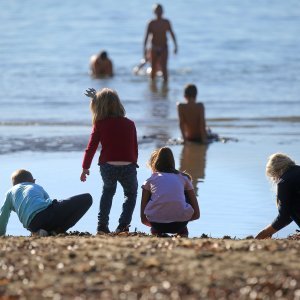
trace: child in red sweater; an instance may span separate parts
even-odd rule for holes
[[[138,150],[136,130],[134,122],[125,117],[125,110],[116,92],[107,88],[97,92],[93,89],[88,89],[86,95],[91,98],[90,108],[92,113],[92,120],[93,126],[89,142],[85,151],[80,179],[84,182],[89,174],[89,169],[93,158],[100,142],[101,150],[98,162],[103,182],[103,189],[100,204],[100,208],[98,216],[98,222],[97,233],[109,233],[109,214],[111,209],[113,196],[114,196],[118,182],[122,185],[124,192],[125,199],[123,205],[123,209],[121,214],[116,232],[128,232],[136,202],[138,182],[137,181],[137,166]]]

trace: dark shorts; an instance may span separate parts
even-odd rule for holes
[[[154,230],[160,233],[173,233],[173,234],[181,232],[187,225],[188,223],[188,221],[184,222],[180,222],[162,223],[150,222],[151,225]]]

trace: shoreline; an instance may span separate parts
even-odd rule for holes
[[[159,238],[136,233],[131,234],[91,236],[76,236],[72,235],[52,237],[0,237],[0,299],[172,299],[275,299],[300,299],[300,270],[299,265],[300,235],[293,235],[286,239],[272,239],[264,240],[244,239],[240,240],[207,238]]]

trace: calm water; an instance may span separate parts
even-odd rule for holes
[[[196,188],[203,187],[203,199],[213,191],[214,182],[220,183],[219,171],[227,168],[226,161],[235,166],[230,172],[232,176],[241,172],[245,178],[262,174],[266,156],[274,151],[283,150],[299,157],[300,89],[300,41],[298,37],[300,21],[300,2],[296,0],[263,0],[258,2],[233,0],[218,2],[199,0],[181,1],[162,1],[166,17],[170,19],[178,40],[179,52],[176,56],[170,51],[169,67],[170,81],[166,88],[159,79],[154,86],[146,76],[134,76],[132,70],[142,57],[142,46],[146,23],[152,16],[152,1],[70,1],[0,1],[0,68],[1,72],[0,89],[0,164],[7,166],[25,151],[44,152],[58,152],[83,151],[90,129],[90,114],[88,108],[88,99],[83,96],[84,90],[89,87],[97,88],[110,87],[117,90],[130,118],[136,122],[142,156],[145,161],[154,147],[163,145],[168,138],[175,138],[179,136],[177,121],[176,102],[181,100],[184,84],[192,82],[198,86],[199,94],[198,99],[204,102],[209,126],[221,135],[237,138],[239,143],[210,145],[209,149],[174,146],[177,163],[195,175],[194,183]],[[113,79],[95,80],[88,76],[89,57],[105,48],[113,60],[116,75]],[[235,216],[242,223],[245,212],[241,213],[240,206],[229,201],[225,206],[225,216]],[[244,199],[254,209],[256,204],[251,202],[255,188],[244,180],[238,190],[246,189]],[[248,218],[250,223],[260,224],[262,217],[252,212]],[[203,204],[207,211],[218,211],[219,206],[208,201]],[[247,152],[247,167],[257,164],[257,168],[248,175],[243,166]],[[249,226],[237,231],[237,235],[250,233]],[[142,169],[140,179],[147,178],[146,171]],[[221,173],[222,177],[226,177],[226,186],[231,184],[225,174]],[[218,221],[220,216],[209,215]],[[173,49],[171,39],[168,48]],[[1,187],[1,192],[8,187]]]

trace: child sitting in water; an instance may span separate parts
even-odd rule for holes
[[[34,233],[41,236],[45,236],[56,233],[63,233],[76,224],[78,221],[86,212],[92,204],[92,198],[90,194],[81,194],[62,201],[52,200],[44,189],[40,186],[35,184],[35,180],[30,172],[26,170],[21,169],[14,172],[11,177],[13,186],[7,193],[5,201],[0,211],[0,236],[5,235],[7,225],[11,211],[15,211],[24,227]]]
[[[196,85],[190,84],[185,87],[184,93],[184,97],[187,103],[181,103],[177,104],[178,113],[179,117],[179,124],[182,135],[184,141],[193,141],[202,143],[207,144],[207,135],[205,117],[205,112],[203,103],[200,102],[196,103],[197,90]]]
[[[168,233],[176,234],[187,237],[188,233],[187,225],[189,221],[195,220],[200,217],[200,212],[197,199],[190,179],[188,175],[175,169],[175,163],[172,151],[167,147],[163,147],[153,152],[149,161],[149,165],[153,173],[151,177],[145,181],[142,187],[141,212],[141,220],[144,225],[151,227],[151,233],[155,235],[162,235]]]

